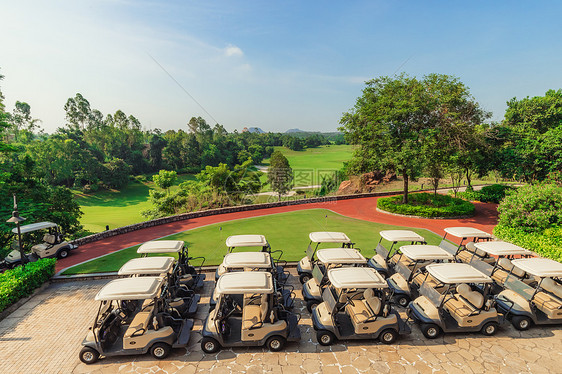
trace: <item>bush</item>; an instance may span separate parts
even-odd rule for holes
[[[34,289],[39,287],[54,275],[56,259],[43,259],[25,265],[25,269],[21,266],[11,270],[7,270],[2,274],[0,274],[0,312],[6,309],[6,308],[20,299],[31,294]]]
[[[479,201],[484,202],[499,203],[505,196],[507,192],[514,189],[512,186],[500,184],[495,184],[493,185],[485,186],[480,190],[476,191],[467,189],[467,191],[457,193],[458,197],[471,201]]]
[[[552,183],[541,183],[534,185],[524,186],[509,192],[498,207],[499,217],[499,224],[508,227],[517,228],[527,232],[542,232],[547,229],[553,227],[562,226],[562,187]]]
[[[474,215],[474,205],[466,200],[445,195],[425,193],[417,193],[409,195],[409,204],[402,204],[402,195],[378,199],[377,206],[379,209],[393,213],[425,217],[446,217],[469,216]]]
[[[547,229],[542,232],[527,232],[519,228],[511,227],[499,224],[494,229],[494,235],[503,240],[511,242],[515,244],[533,251],[540,255],[557,261],[562,262],[562,227],[558,227]]]

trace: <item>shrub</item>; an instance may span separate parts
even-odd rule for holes
[[[7,270],[2,274],[0,274],[0,312],[23,297],[30,295],[34,289],[39,287],[54,275],[56,259],[43,259],[25,265],[25,270],[21,265],[11,270]]]
[[[515,244],[533,251],[542,256],[558,261],[562,262],[562,227],[558,227],[547,229],[542,232],[527,232],[519,228],[506,226],[499,223],[494,229],[494,235],[503,240],[511,242]]]
[[[469,216],[474,214],[474,205],[466,200],[438,194],[436,195],[428,193],[418,193],[409,195],[409,204],[403,204],[401,195],[378,199],[377,206],[379,209],[393,213],[418,216],[423,217],[446,217]]]
[[[467,189],[467,191],[457,193],[458,197],[471,201],[476,201],[498,203],[504,198],[507,192],[514,189],[512,186],[500,184],[492,184],[494,185],[485,186],[480,190],[476,191]]]
[[[524,186],[509,192],[498,207],[499,217],[499,224],[508,227],[517,228],[527,232],[542,232],[546,229],[562,225],[562,187],[552,183],[542,183],[534,185]]]

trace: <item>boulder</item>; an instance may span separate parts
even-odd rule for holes
[[[385,172],[378,170],[376,170],[371,172],[365,173],[359,176],[353,176],[348,180],[344,181],[341,183],[337,192],[338,195],[351,194],[366,192],[372,192],[378,185],[390,182],[397,179],[396,173],[389,171]]]

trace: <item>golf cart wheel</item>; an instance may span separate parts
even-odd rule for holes
[[[406,307],[407,307],[410,301],[411,301],[409,296],[405,295],[396,295],[394,299],[395,303],[400,306],[405,308]]]
[[[438,337],[441,333],[441,329],[437,325],[430,323],[428,324],[422,324],[420,328],[421,328],[422,334],[428,339],[434,339]]]
[[[307,300],[307,305],[306,307],[310,314],[319,304],[320,303],[316,300],[309,300],[308,302]]]
[[[153,357],[157,359],[162,359],[166,358],[169,354],[171,350],[171,348],[169,344],[163,343],[156,343],[151,347],[150,352]]]
[[[66,258],[69,254],[69,252],[68,248],[64,248],[58,251],[60,252],[57,253],[57,257],[60,259]]]
[[[481,330],[482,334],[486,335],[487,336],[491,336],[495,334],[498,330],[499,326],[498,323],[494,322],[488,322],[483,326]]]
[[[525,316],[514,316],[512,319],[512,323],[514,327],[518,330],[523,331],[528,330],[531,326],[531,320],[529,317]]]
[[[304,273],[299,276],[299,280],[301,284],[305,284],[307,281],[311,279],[311,274],[307,273]]]
[[[273,352],[277,352],[283,349],[284,346],[286,341],[284,337],[278,336],[272,336],[267,340],[266,345],[266,346],[269,350]]]
[[[328,346],[332,344],[335,340],[335,336],[332,332],[325,330],[320,330],[318,331],[317,332],[317,339],[318,343],[324,346]]]
[[[213,338],[209,337],[206,337],[202,339],[201,344],[201,348],[205,353],[209,354],[216,353],[220,348],[220,346],[217,340]]]
[[[397,339],[399,334],[398,333],[395,329],[387,329],[383,331],[382,332],[379,337],[380,342],[384,344],[390,344],[394,343]]]
[[[80,352],[79,357],[82,362],[86,364],[92,364],[94,363],[98,360],[99,356],[99,352],[96,350],[90,347],[83,347]]]

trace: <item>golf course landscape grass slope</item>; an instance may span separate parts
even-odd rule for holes
[[[273,249],[283,251],[282,259],[288,261],[299,261],[304,255],[309,242],[308,234],[313,231],[341,231],[346,233],[367,258],[374,256],[374,249],[380,238],[379,231],[393,229],[405,229],[401,227],[375,223],[346,217],[325,209],[312,209],[230,221],[201,227],[172,235],[161,239],[185,241],[189,248],[189,255],[195,257],[203,255],[206,259],[205,265],[217,265],[222,261],[227,249],[225,243],[226,238],[231,235],[244,234],[264,234]],[[66,275],[73,274],[107,272],[117,271],[126,261],[140,256],[136,253],[138,246],[134,246],[71,268],[62,274]],[[429,244],[437,245],[440,241],[440,237],[430,231],[422,229],[413,229],[425,238]],[[383,240],[384,245],[390,245]]]

